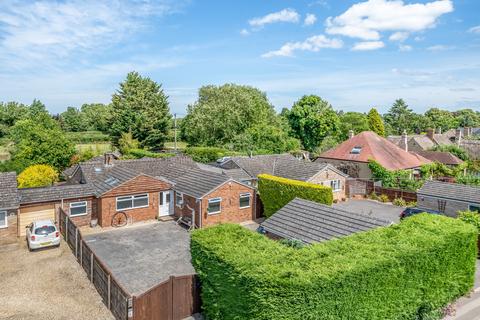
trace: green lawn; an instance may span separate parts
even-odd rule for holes
[[[88,150],[92,150],[96,155],[99,155],[109,151],[113,151],[112,145],[109,143],[86,143],[84,144],[76,144],[76,150],[79,152],[83,152]]]
[[[187,146],[187,142],[177,141],[177,149],[181,149],[182,150],[186,148]],[[174,149],[174,142],[165,142],[165,149]]]
[[[1,139],[0,142],[0,161],[10,160],[10,153],[8,149],[8,145],[10,142],[6,139]]]

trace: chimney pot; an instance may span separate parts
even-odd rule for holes
[[[428,129],[427,130],[427,137],[431,139],[432,141],[434,137],[434,129],[430,128]]]
[[[354,137],[354,131],[353,130],[349,130],[348,134],[348,138],[350,139]]]

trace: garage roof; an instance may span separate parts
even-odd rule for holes
[[[456,183],[451,183],[431,180],[427,180],[423,186],[417,191],[418,195],[422,195],[454,200],[459,201],[464,201],[464,202],[480,204],[480,188]]]
[[[46,202],[59,201],[62,199],[70,199],[94,196],[94,191],[89,184],[79,184],[77,185],[63,185],[44,187],[32,188],[28,188],[18,189],[19,196],[21,204],[34,203]]]
[[[5,173],[0,173],[0,209],[13,209],[19,207],[19,202],[17,188],[16,172],[7,172]]]

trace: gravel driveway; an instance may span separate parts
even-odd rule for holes
[[[393,206],[395,205],[369,200],[363,200],[351,199],[347,201],[334,204],[332,205],[337,208],[370,216],[393,222],[399,222],[399,215],[404,209],[403,207]]]
[[[0,248],[0,301],[2,301],[0,311],[0,319],[19,320],[58,319],[66,320],[95,319],[114,319],[110,311],[106,308],[97,292],[88,280],[84,272],[74,258],[69,248],[62,240],[60,248],[50,248],[34,252],[29,252],[26,247],[25,240],[21,239],[18,246]]]

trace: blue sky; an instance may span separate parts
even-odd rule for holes
[[[183,115],[188,104],[195,101],[199,86],[211,84],[237,83],[255,86],[264,91],[277,110],[289,106],[304,94],[316,94],[326,99],[337,109],[348,111],[366,111],[374,105],[384,113],[395,99],[401,97],[418,113],[435,106],[453,110],[461,107],[480,108],[480,2],[476,0],[397,1],[377,0],[364,1],[266,0],[227,1],[171,0],[152,1],[144,0],[120,1],[111,0],[33,1],[18,1],[2,0],[0,4],[0,101],[17,101],[28,103],[38,97],[54,114],[68,107],[93,102],[109,102],[112,94],[129,71],[135,70],[161,83],[169,96],[171,111]]]

